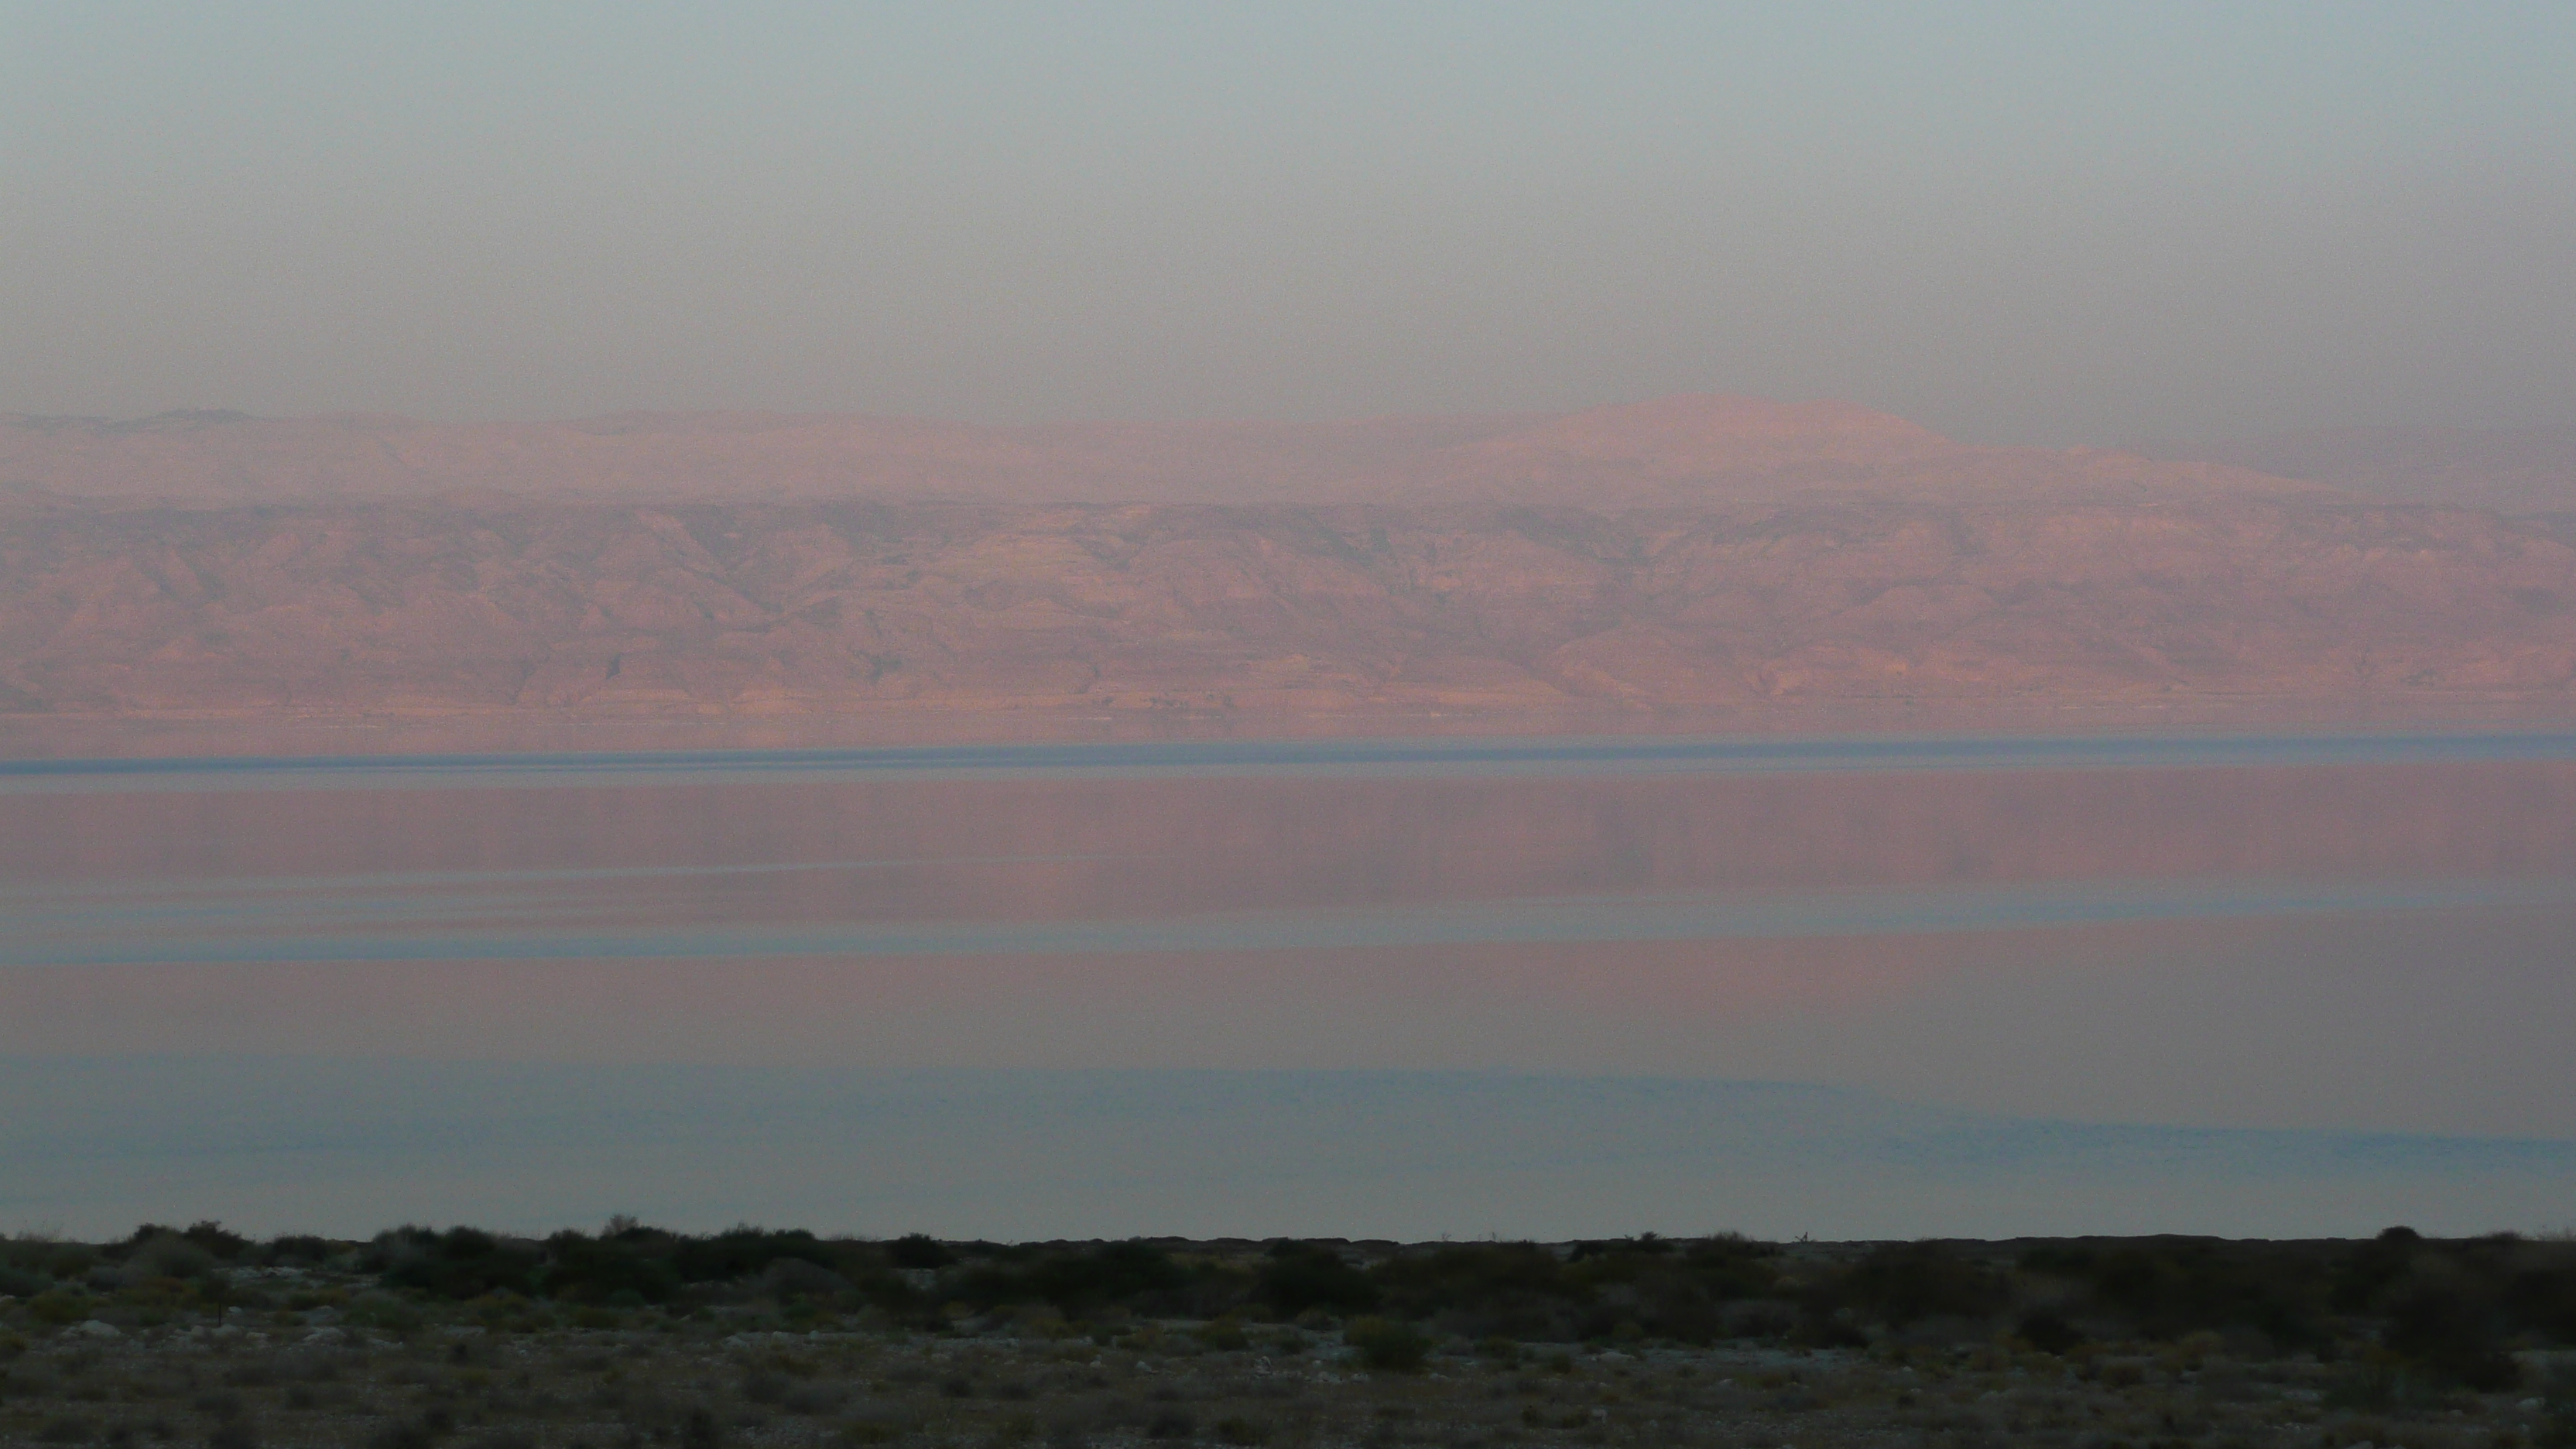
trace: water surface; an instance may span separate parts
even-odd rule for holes
[[[529,1143],[490,1073],[712,1072],[580,1137],[640,1149],[671,1122],[720,1120],[731,1082],[760,1081],[758,1113],[858,1124],[871,1092],[912,1072],[999,1073],[1021,1094],[985,1119],[995,1142],[1025,1129],[1050,1092],[1025,1073],[1234,1073],[1238,1095],[1453,1072],[1563,1099],[1533,1113],[1570,1123],[1608,1108],[1580,1081],[1789,1082],[1923,1111],[2113,1133],[2082,1172],[2030,1175],[1965,1156],[1938,1195],[1953,1229],[2102,1200],[2070,1185],[2128,1180],[2131,1202],[2244,1203],[2245,1220],[2369,1212],[2374,1167],[2261,1184],[2278,1148],[2219,1152],[2255,1196],[2136,1193],[2159,1169],[2139,1132],[2327,1134],[2304,1141],[2541,1142],[2576,1140],[2576,1075],[2559,1045],[2576,1026],[2576,734],[1357,742],[1350,741],[640,755],[2,763],[0,780],[0,1085],[24,1130],[0,1143],[22,1216],[141,1211],[128,1188],[87,1201],[62,1171],[69,1125],[172,1192],[239,1192],[253,1145],[202,1148],[193,1180],[135,1115],[80,1117],[119,1062],[293,1137],[302,1108],[276,1082],[430,1071],[482,1111],[493,1152],[463,1204],[632,1210],[632,1181]],[[1725,1203],[1672,1203],[1675,1160],[1753,1160],[1701,1114],[1598,1182],[1602,1231],[1703,1226]],[[1793,1217],[1872,1141],[1828,1112],[1779,1140],[1740,1214]],[[2393,1167],[2384,1184],[2420,1218],[2448,1210],[2471,1226],[2526,1199]],[[374,1119],[384,1152],[338,1154],[341,1188],[304,1199],[358,1211],[368,1182],[408,1181],[398,1115]],[[1263,1108],[1285,1161],[1331,1180],[1348,1124]],[[1341,1212],[1367,1218],[1371,1162],[1435,1149],[1401,1134],[1349,1152]],[[818,1225],[866,1184],[845,1176],[811,1203]],[[742,1181],[742,1161],[704,1157],[710,1181]],[[2511,1170],[2555,1185],[2547,1152]],[[1458,1180],[1509,1181],[1506,1161]],[[1882,1230],[1909,1230],[1895,1193]]]

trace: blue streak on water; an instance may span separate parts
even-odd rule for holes
[[[367,1232],[408,1215],[537,1231],[628,1210],[679,1227],[713,1229],[748,1217],[881,1234],[935,1224],[958,1237],[1124,1236],[1138,1231],[1407,1237],[1488,1229],[1545,1238],[1742,1228],[1769,1237],[2007,1236],[2036,1232],[2366,1233],[2397,1220],[2449,1235],[2556,1221],[2576,1172],[2576,1143],[2521,1137],[2098,1124],[1928,1108],[1849,1089],[1779,1082],[1441,1072],[959,1071],[876,1072],[656,1065],[149,1058],[0,1062],[0,1098],[28,1104],[0,1123],[0,1211],[101,1234],[160,1217],[176,1199],[257,1231]]]
[[[2343,732],[2134,736],[1926,736],[1280,740],[1110,744],[991,745],[815,750],[0,761],[0,792],[127,788],[414,788],[435,785],[663,784],[697,779],[739,782],[852,777],[959,778],[1061,775],[1377,773],[1545,774],[1862,771],[1871,770],[2302,766],[2576,760],[2576,731],[2424,733]]]

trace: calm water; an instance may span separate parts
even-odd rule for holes
[[[75,1226],[226,1213],[253,1226],[357,1227],[438,1214],[533,1226],[634,1210],[717,1223],[750,1214],[872,1231],[1681,1231],[2358,1230],[2400,1217],[2463,1228],[2543,1226],[2576,1184],[2576,971],[2576,735],[1217,744],[680,755],[0,764],[0,1215]]]

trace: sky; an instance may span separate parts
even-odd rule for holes
[[[2534,426],[2576,421],[2576,7],[2563,4],[1658,5],[1370,4],[156,4],[0,0],[0,411],[126,416],[184,407],[490,420],[701,407],[915,414],[995,422],[1562,409],[1690,391],[1852,398],[1977,442],[2118,443],[2346,425]]]

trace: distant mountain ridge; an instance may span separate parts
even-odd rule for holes
[[[2291,432],[2222,442],[2149,444],[2139,451],[2162,459],[2205,461],[2324,483],[2378,499],[2491,509],[2505,513],[2576,512],[2576,426],[2478,430],[2383,427],[2357,427]]]
[[[289,719],[325,715],[488,713],[732,717],[1196,711],[1249,719],[1400,711],[1739,710],[1772,704],[2226,699],[2463,702],[2503,692],[2576,702],[2576,549],[2546,531],[2487,513],[2225,495],[2202,500],[1947,504],[1894,497],[1607,513],[1507,505],[1225,507],[1185,504],[383,502],[179,509],[0,503],[0,713]]]
[[[1595,508],[1705,506],[1832,490],[1924,497],[2199,494],[2213,487],[2273,491],[2298,488],[2247,470],[2097,451],[1975,447],[1857,404],[1693,395],[1551,415],[1501,414],[1305,423],[1217,422],[1062,423],[1001,427],[909,418],[743,413],[637,413],[553,423],[430,423],[368,415],[276,420],[200,410],[127,421],[0,416],[0,485],[73,499],[152,501],[181,505],[342,502],[490,492],[537,500],[690,502],[874,500],[1016,503],[1422,504],[1470,502]]]
[[[976,424],[751,414],[632,414],[573,423],[438,425],[375,417],[271,420],[202,412],[129,422],[0,420],[0,717],[297,719],[506,715],[515,719],[1216,715],[1236,720],[1761,710],[1777,705],[2283,700],[2440,713],[2506,698],[2576,711],[2576,520],[2408,504],[2217,462],[2099,451],[1976,447],[1856,404],[1691,396],[1557,414],[1294,423]]]

